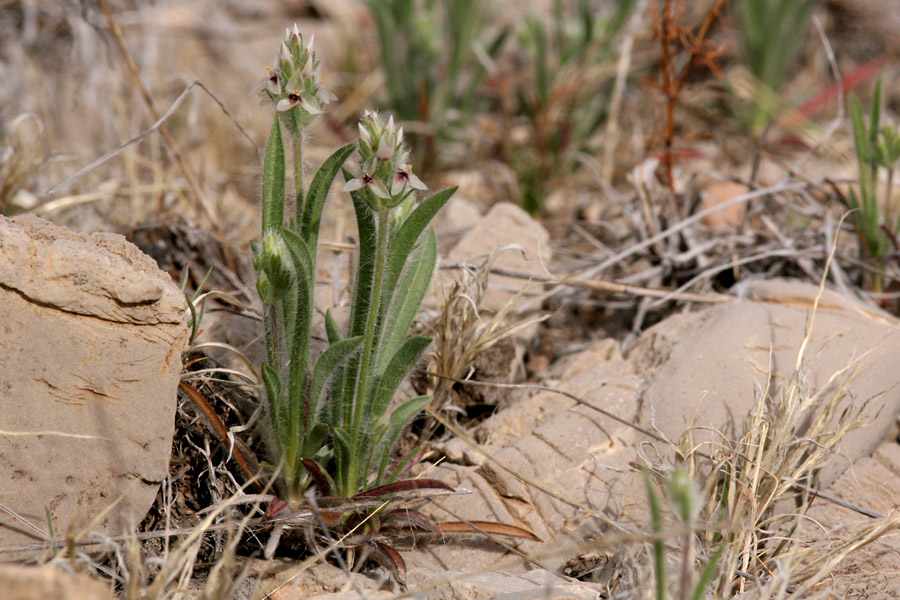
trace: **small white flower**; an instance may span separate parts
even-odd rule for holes
[[[402,164],[397,168],[391,188],[391,195],[396,197],[406,192],[408,187],[419,190],[424,191],[428,189],[427,187],[412,171],[411,165],[407,164]]]
[[[267,66],[265,75],[257,84],[251,93],[260,93],[264,90],[266,90],[273,95],[277,95],[281,93],[280,78],[278,72]]]
[[[296,89],[287,94],[286,98],[281,99],[276,106],[276,111],[283,112],[290,110],[299,105],[303,110],[312,115],[321,113],[321,107],[318,102],[306,92],[300,92]]]
[[[359,178],[355,178],[347,181],[343,188],[343,192],[350,192],[359,190],[365,187],[369,187],[376,196],[383,199],[388,199],[390,196],[383,184],[370,172],[366,172]]]

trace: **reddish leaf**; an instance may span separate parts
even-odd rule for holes
[[[398,551],[392,547],[384,543],[376,541],[374,544],[381,563],[388,567],[394,577],[398,582],[403,583],[406,573],[406,565],[404,560]]]
[[[384,522],[390,522],[399,521],[410,529],[418,528],[433,533],[439,533],[436,523],[429,517],[420,511],[409,509],[394,509],[384,513],[383,518]]]
[[[302,458],[301,462],[306,469],[310,472],[314,480],[320,496],[331,496],[331,489],[327,478],[317,463],[311,459],[307,458]]]
[[[283,510],[288,507],[288,504],[282,501],[279,498],[275,497],[271,500],[265,515],[267,517],[272,517],[276,515]]]
[[[260,479],[260,470],[258,461],[255,455],[248,446],[236,437],[229,439],[228,430],[213,408],[199,391],[185,381],[180,381],[179,386],[187,395],[199,411],[209,431],[214,434],[223,445],[231,448],[231,455],[244,473],[248,480],[253,480],[252,486],[262,494],[265,490],[265,484]]]
[[[438,489],[452,491],[456,491],[452,487],[442,481],[430,479],[416,479],[410,480],[400,481],[371,489],[354,496],[352,500],[358,500],[377,497],[407,491],[421,489]]]
[[[474,520],[465,522],[458,521],[444,522],[440,522],[436,523],[440,533],[478,533],[499,535],[523,538],[539,542],[544,541],[529,530],[516,526],[490,521],[482,521]]]

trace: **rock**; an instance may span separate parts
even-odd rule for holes
[[[900,570],[900,540],[894,532],[860,548],[855,548],[830,576],[834,586],[833,597],[860,598],[867,600],[893,600],[900,597],[897,588],[897,574]],[[865,457],[858,461],[829,487],[828,493],[842,499],[886,515],[895,511],[900,493],[900,445],[893,439],[880,445],[872,457]],[[807,514],[808,519],[802,519],[796,537],[804,543],[812,545],[825,542],[827,546],[836,547],[840,544],[850,542],[865,532],[873,522],[851,510],[826,501],[814,501]]]
[[[746,185],[728,181],[712,181],[705,188],[702,193],[698,212],[723,204],[738,196],[746,194],[751,190]],[[721,233],[737,227],[742,223],[747,211],[747,202],[740,202],[722,208],[702,218],[702,222],[715,233]]]
[[[37,567],[14,565],[0,565],[0,587],[3,591],[3,599],[11,600],[114,600],[109,585],[83,574],[71,574],[49,566]]]
[[[479,265],[497,249],[512,246],[519,247],[503,251],[493,266],[533,274],[544,274],[544,266],[550,262],[551,254],[549,235],[542,225],[516,205],[503,202],[497,204],[469,230],[448,254],[446,260],[450,262],[464,262]],[[489,287],[481,306],[495,312],[502,309],[515,298],[519,290],[530,287],[527,280],[491,275]],[[528,298],[531,294],[526,291],[522,298]]]
[[[5,512],[0,515],[0,546],[47,540],[47,514],[51,517],[57,539],[86,528],[115,534],[142,521],[168,471],[182,353],[189,338],[185,296],[150,258],[115,233],[78,234],[31,216],[0,220],[0,350],[5,364],[0,373],[0,480],[5,482],[2,502],[19,516],[15,519]]]
[[[640,396],[643,407],[641,423],[649,424],[653,413],[653,425],[674,441],[688,426],[709,426],[719,431],[738,428],[771,374],[773,387],[769,394],[777,395],[781,385],[792,375],[818,290],[815,286],[777,280],[750,284],[744,301],[711,307],[696,313],[675,315],[644,333],[629,357],[638,373],[643,373],[646,381]],[[868,399],[874,399],[866,427],[850,432],[840,445],[841,456],[820,471],[818,485],[826,487],[846,468],[849,461],[871,454],[884,438],[900,408],[900,391],[893,366],[900,348],[900,327],[897,320],[885,313],[872,310],[830,291],[823,296],[813,322],[813,330],[805,356],[803,372],[811,391],[825,388],[833,375],[857,362],[861,368],[848,386],[857,410]]]
[[[645,486],[629,463],[639,458],[639,452],[653,455],[648,437],[629,426],[630,422],[676,440],[691,423],[723,430],[740,425],[755,402],[757,390],[766,382],[771,347],[774,391],[793,370],[817,290],[816,286],[780,281],[752,283],[741,300],[671,317],[646,332],[628,358],[622,360],[602,346],[589,348],[585,354],[602,357],[595,365],[573,356],[556,386],[584,400],[589,407],[561,394],[543,392],[520,399],[485,422],[488,461],[474,458],[479,451],[469,444],[448,447],[447,454],[462,464],[443,464],[429,469],[428,475],[473,493],[432,498],[430,514],[439,520],[492,520],[530,528],[546,543],[503,540],[527,553],[541,550],[541,567],[556,572],[568,557],[554,554],[552,549],[566,542],[582,543],[585,537],[617,526],[610,522],[644,525],[648,516]],[[830,377],[867,352],[867,358],[849,387],[855,409],[869,398],[874,398],[866,425],[844,439],[838,456],[819,475],[819,486],[826,486],[854,460],[867,456],[879,445],[900,407],[900,390],[896,385],[895,357],[900,349],[900,331],[894,318],[831,293],[824,295],[815,318],[804,369],[811,390],[828,385]],[[493,541],[468,535],[465,543],[432,544],[405,555],[408,564],[438,572],[447,567],[463,572],[490,569],[519,576],[535,568]],[[666,461],[667,447],[654,442],[662,457]]]

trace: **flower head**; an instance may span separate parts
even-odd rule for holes
[[[413,173],[409,161],[409,152],[404,142],[403,128],[396,125],[392,116],[386,120],[375,111],[366,111],[359,125],[360,135],[358,145],[362,175],[347,182],[343,190],[351,192],[366,189],[373,193],[362,195],[376,210],[394,208],[412,196],[416,190],[427,190],[427,186]]]
[[[305,43],[296,23],[292,29],[287,29],[276,59],[277,69],[267,68],[266,75],[256,88],[275,102],[277,111],[292,115],[291,119],[285,122],[293,129],[304,126],[323,110],[324,106],[334,100],[335,96],[321,86],[321,65],[316,56],[313,47],[314,40],[313,36]]]

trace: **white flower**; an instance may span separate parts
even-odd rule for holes
[[[391,195],[395,197],[405,193],[408,187],[423,191],[428,190],[427,186],[412,172],[411,164],[401,164],[396,171],[391,189]]]
[[[254,88],[252,93],[259,93],[266,89],[271,95],[277,95],[281,93],[280,77],[277,71],[267,66],[265,75],[257,84]]]
[[[312,115],[321,113],[321,107],[319,103],[316,99],[306,92],[301,92],[295,89],[284,98],[279,101],[276,106],[277,111],[282,112],[290,110],[299,105],[303,110]]]
[[[369,187],[376,196],[383,199],[389,199],[390,195],[382,183],[370,172],[366,172],[359,178],[355,178],[347,181],[343,188],[343,192],[350,192],[359,190],[365,187]]]

